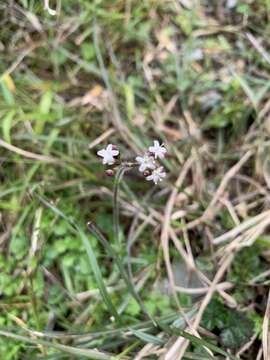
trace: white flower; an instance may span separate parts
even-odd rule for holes
[[[236,7],[237,3],[237,0],[227,0],[227,5],[226,3],[227,7],[227,8],[231,9],[235,7]]]
[[[155,140],[154,141],[154,146],[150,146],[149,148],[149,152],[153,154],[155,158],[160,158],[160,159],[164,158],[167,151],[164,146],[159,144],[159,141]]]
[[[109,144],[106,148],[99,151],[97,153],[98,156],[103,157],[102,163],[105,165],[106,164],[110,165],[114,164],[115,161],[114,156],[117,156],[119,153],[119,151],[114,149],[112,144]]]
[[[50,8],[49,4],[49,0],[44,0],[44,8],[50,15],[54,16],[56,15],[56,11]]]
[[[156,185],[160,180],[160,182],[166,177],[166,173],[167,172],[163,171],[163,167],[159,167],[159,168],[153,170],[152,174],[146,177],[146,180],[150,181],[152,180]]]
[[[155,169],[155,162],[154,158],[150,156],[147,154],[143,155],[145,156],[138,156],[136,157],[136,161],[140,164],[139,169],[140,172],[144,172],[145,170],[150,169],[152,170]]]

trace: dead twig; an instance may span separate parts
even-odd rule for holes
[[[270,358],[270,350],[269,346],[270,344],[269,327],[270,309],[270,289],[269,291],[266,309],[263,322],[263,329],[262,340],[263,352],[264,360],[269,360]]]

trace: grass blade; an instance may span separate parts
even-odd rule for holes
[[[101,274],[99,265],[91,245],[86,235],[81,228],[70,219],[60,210],[53,205],[37,194],[35,195],[45,206],[49,208],[55,213],[67,221],[72,227],[79,234],[84,246],[88,256],[91,267],[93,272],[102,298],[104,302],[112,316],[114,316],[116,320],[120,322],[121,320],[114,306],[108,293],[104,282]]]
[[[57,350],[61,351],[78,356],[85,356],[86,358],[100,360],[111,360],[114,358],[111,356],[103,353],[96,350],[77,348],[65,345],[60,344],[38,339],[38,340],[24,336],[18,335],[7,331],[1,330],[0,331],[0,336],[2,336],[19,341],[21,341],[30,344],[37,345],[41,345],[53,348]]]
[[[141,309],[155,325],[155,321],[152,316],[148,313],[134,287],[128,276],[120,259],[117,253],[103,235],[97,228],[93,223],[89,222],[87,225],[92,234],[96,237],[115,261],[122,276],[125,282],[130,293],[137,302]]]
[[[141,340],[146,343],[151,343],[155,345],[161,346],[164,345],[164,341],[156,336],[154,336],[150,334],[144,332],[140,330],[137,330],[130,328],[131,333],[135,335],[135,336]]]

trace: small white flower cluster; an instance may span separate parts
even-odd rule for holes
[[[167,152],[166,148],[156,140],[154,140],[154,145],[149,147],[147,152],[142,156],[136,156],[136,163],[132,163],[133,166],[138,166],[139,171],[142,172],[148,181],[152,181],[156,184],[161,181],[166,177],[166,173],[163,167],[158,164],[157,161],[164,158]],[[97,155],[103,158],[101,162],[105,165],[114,165],[119,154],[119,151],[115,145],[109,144],[106,148],[101,150],[97,152]],[[113,174],[113,170],[108,170],[107,172],[108,176]]]
[[[159,145],[159,141],[155,140],[154,141],[154,146],[150,146],[147,153],[142,156],[143,157],[140,156],[136,157],[136,160],[139,165],[139,171],[144,173],[146,176],[146,180],[151,181],[152,181],[156,184],[162,181],[164,177],[165,179],[166,173],[162,166],[158,166],[156,162],[156,160],[164,158],[167,151],[163,144]]]

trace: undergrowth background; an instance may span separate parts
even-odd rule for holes
[[[51,16],[43,9],[43,2],[34,0],[6,1],[0,1],[0,132],[1,187],[0,196],[0,357],[5,360],[18,359],[133,359],[269,359],[270,354],[267,342],[269,307],[268,296],[270,249],[269,224],[270,176],[269,159],[270,113],[269,38],[270,1],[266,0],[225,1],[167,0],[92,0],[51,1],[50,6],[57,9],[57,16]],[[119,189],[121,249],[116,245],[113,229],[113,178],[106,176],[96,152],[109,143],[117,144],[124,158],[131,159],[144,152],[155,138],[163,142],[170,153],[163,164],[168,174],[164,182],[155,188],[134,171],[127,171]],[[105,237],[105,242],[87,228],[90,220]]]

